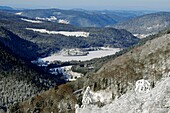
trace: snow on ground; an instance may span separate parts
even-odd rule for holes
[[[70,22],[68,20],[64,19],[59,19],[59,21],[55,16],[50,16],[49,18],[45,18],[37,17],[34,19],[39,20],[47,21],[56,22],[58,20],[58,24],[59,23],[65,24],[69,24]]]
[[[132,34],[135,36],[141,39],[145,38],[150,35],[153,35],[151,34]]]
[[[36,17],[36,20],[40,20],[49,21],[56,21],[58,19],[54,16],[50,16],[49,18],[44,18]]]
[[[19,13],[15,13],[15,15],[22,15],[23,12],[17,12]]]
[[[157,83],[155,88],[151,89],[150,92],[146,93],[136,93],[134,90],[130,91],[123,95],[119,98],[115,100],[110,104],[108,104],[101,108],[98,107],[93,105],[90,105],[85,108],[78,108],[77,106],[76,113],[170,113],[170,77],[168,78],[164,78],[159,82]]]
[[[75,60],[76,61],[82,61],[91,60],[91,59],[104,57],[106,56],[115,54],[115,53],[120,51],[120,48],[112,48],[108,49],[102,50],[93,51],[89,51],[89,54],[85,56],[65,56],[58,54],[54,54],[48,57],[47,57],[40,59],[46,62],[47,61],[51,62],[56,61],[61,61],[63,62]]]
[[[78,78],[82,77],[84,75],[80,74],[82,73],[74,72],[71,70],[72,66],[64,66],[64,68],[67,74],[69,75],[68,80],[70,81],[74,81]]]
[[[70,81],[74,81],[78,78],[82,77],[82,74],[80,73],[74,72],[71,70],[72,66],[62,66],[64,67],[52,68],[50,69],[50,73],[55,75],[62,74],[64,75],[65,80]]]
[[[68,20],[60,19],[59,18],[58,23],[67,24],[69,24],[69,21]]]
[[[67,36],[71,36],[80,37],[89,37],[89,33],[88,32],[78,31],[71,32],[67,31],[49,31],[45,29],[40,29],[30,28],[26,28],[27,30],[31,30],[37,32],[51,34],[55,34],[53,35],[58,34],[59,34]]]
[[[153,29],[153,27],[148,27],[145,29],[149,30]]]
[[[92,99],[93,103],[100,101],[102,103],[108,104],[109,103],[112,101],[112,92],[110,88],[109,88],[105,90],[101,90],[96,92],[90,91],[90,92]]]
[[[27,19],[21,18],[21,20],[32,23],[44,23],[42,21],[34,20]]]

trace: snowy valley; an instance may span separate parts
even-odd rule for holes
[[[59,9],[55,8],[45,9],[23,9],[19,9],[0,6],[0,94],[0,113],[170,113],[170,12],[144,11],[115,10],[95,10],[73,9]],[[50,0],[46,5],[51,2]]]

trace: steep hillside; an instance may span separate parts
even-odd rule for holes
[[[34,97],[33,103],[29,103],[29,101],[24,102],[14,106],[15,110],[11,109],[14,113],[16,109],[24,112],[28,108],[32,111],[37,110],[35,103],[41,102],[40,106],[37,112],[46,112],[46,110],[53,112],[59,112],[63,113],[75,112],[74,103],[77,101],[78,104],[81,105],[83,101],[81,101],[82,97],[81,90],[82,92],[82,88],[86,88],[87,86],[91,86],[92,91],[96,91],[108,93],[107,92],[108,89],[111,93],[111,97],[114,101],[114,99],[118,99],[124,94],[133,89],[137,80],[142,79],[148,80],[151,84],[151,88],[153,88],[157,85],[157,81],[163,78],[169,77],[170,68],[170,35],[168,30],[156,35],[147,38],[147,41],[143,40],[139,45],[135,46],[124,54],[116,58],[110,60],[96,73],[92,75],[87,75],[86,77],[79,79],[75,82],[68,83],[63,86],[68,87],[69,90],[65,91],[68,96],[63,96],[62,100],[62,104],[56,103],[51,108],[50,104],[47,104],[44,102],[52,100],[49,98],[55,98],[51,103],[55,103],[54,100],[58,100],[58,97],[53,97],[49,90],[46,95],[50,95],[48,99],[40,94],[42,101],[40,102],[38,96]],[[105,101],[100,100],[106,98],[106,94],[99,93],[96,100],[88,101],[90,102],[89,108],[93,110],[90,104],[96,104],[100,106],[100,107],[106,105]],[[60,89],[53,89],[51,90],[58,93],[62,90]],[[72,96],[73,96],[70,101],[65,98]],[[74,96],[78,97],[77,100],[73,100]],[[86,98],[91,98],[90,96]],[[44,95],[44,93],[41,94]]]
[[[169,67],[170,43],[170,35],[168,34],[164,34],[159,35],[151,36],[152,38],[153,39],[148,41],[143,45],[135,47],[131,50],[125,54],[119,57],[114,60],[111,60],[107,63],[94,75],[89,77],[88,81],[86,84],[91,86],[93,90],[97,91],[98,90],[104,89],[110,86],[112,87],[113,94],[113,98],[118,97],[123,94],[130,88],[130,84],[132,85],[134,84],[136,80],[144,78],[145,79],[149,80],[154,87],[155,82],[164,76],[168,76],[167,75],[170,70]],[[170,32],[165,32],[168,33]]]
[[[3,43],[6,47],[10,48],[13,52],[14,53],[19,56],[27,60],[29,60],[36,59],[38,56],[38,51],[39,49],[37,45],[33,43],[26,40],[22,39],[16,35],[9,31],[3,27],[0,27],[0,42]]]
[[[148,80],[150,82],[151,88],[154,88],[156,84],[157,86],[161,92],[159,85],[157,85],[157,82],[162,78],[166,78],[170,76],[170,67],[169,69],[170,63],[170,30],[165,30],[167,31],[163,31],[157,35],[155,35],[148,37],[141,42],[140,41],[139,45],[135,46],[126,53],[112,60],[109,60],[96,74],[90,75],[89,75],[80,82],[85,81],[83,87],[91,86],[92,91],[99,92],[104,91],[102,92],[107,92],[107,88],[108,89],[112,92],[112,99],[119,99],[122,95],[131,90],[134,90],[136,81],[142,79]],[[95,108],[95,105],[94,107],[90,107],[91,105],[96,104],[92,97],[92,102],[87,109],[81,109],[80,112],[81,113],[90,111],[93,113],[95,110],[101,112],[103,112],[109,110],[109,108],[107,108],[107,103],[99,101],[99,104],[97,103],[100,107],[106,105],[103,109]],[[119,113],[119,112],[123,112],[123,110],[127,112],[127,108],[132,107],[127,104],[127,103],[123,103],[127,98],[131,98],[129,94],[128,97],[120,100],[119,103],[124,105],[125,104],[126,107],[122,106],[121,105],[122,109],[113,109]],[[158,99],[159,105],[162,105],[161,101],[168,101],[168,97],[164,98],[162,98]],[[103,98],[105,98],[105,96],[101,97],[102,93],[99,96],[99,100]],[[162,108],[162,110],[167,110],[166,106],[165,108]],[[132,101],[128,100],[126,101],[129,102],[133,102],[133,99]],[[156,111],[156,106],[152,106],[153,107]],[[159,96],[163,94],[158,94]],[[166,92],[163,95],[165,96]],[[116,103],[117,101],[114,103],[117,105]],[[114,107],[110,105],[110,107]],[[132,111],[136,109],[134,107],[134,109]],[[146,109],[148,108],[144,108],[142,109]],[[140,103],[139,101],[138,106]],[[167,105],[169,105],[168,102]]]
[[[125,30],[119,30],[112,28],[83,28],[75,27],[71,25],[61,24],[51,22],[41,21],[32,20],[28,18],[11,14],[11,13],[0,12],[0,26],[2,26],[6,28],[15,34],[24,39],[28,41],[30,41],[38,45],[39,48],[38,51],[40,55],[45,56],[58,51],[64,48],[80,48],[95,47],[99,47],[103,46],[108,45],[112,47],[125,48],[133,45],[137,43],[138,43],[139,39],[135,37],[130,33]],[[74,36],[77,35],[79,36]]]
[[[50,75],[33,65],[26,62],[21,59],[6,46],[2,43],[0,42],[0,87],[0,109],[4,107],[10,106],[15,103],[24,101],[38,93],[39,93],[48,89],[51,87],[53,87],[57,84],[61,84],[62,83],[62,79],[61,81],[60,76],[55,76]],[[1,34],[2,36],[2,31]]]
[[[166,28],[170,27],[170,13],[168,12],[161,12],[157,13],[154,13],[145,15],[138,17],[135,18],[122,23],[120,23],[116,25],[112,26],[115,28],[121,29],[125,29],[129,31],[134,34],[134,35],[139,37],[142,38],[148,36],[148,35],[157,33],[157,32],[165,29]]]
[[[76,98],[73,94],[72,96],[73,90],[70,86],[66,85],[61,85],[61,86],[53,88],[47,91],[37,95],[33,97],[28,101],[26,101],[20,104],[15,104],[10,110],[11,113],[15,113],[17,111],[23,113],[28,112],[45,113],[52,113],[50,112],[57,113],[74,113],[74,106],[77,102]]]

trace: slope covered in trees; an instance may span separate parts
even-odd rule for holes
[[[29,108],[29,110],[33,110],[34,111],[36,107],[35,103],[39,102],[41,103],[41,107],[39,107],[39,112],[45,113],[45,110],[52,112],[55,110],[68,113],[72,111],[72,112],[76,112],[74,106],[76,102],[80,105],[82,104],[81,102],[82,96],[81,92],[82,88],[87,88],[85,87],[90,86],[93,91],[99,91],[109,89],[112,93],[112,99],[118,98],[129,90],[134,89],[135,83],[137,80],[144,79],[149,81],[151,85],[151,88],[155,87],[155,85],[161,78],[168,77],[169,75],[170,67],[169,69],[170,43],[170,30],[166,30],[156,35],[150,36],[147,40],[145,39],[138,45],[128,50],[122,55],[116,58],[111,59],[105,64],[103,66],[97,73],[86,75],[87,76],[77,80],[77,81],[65,84],[64,87],[66,87],[70,90],[65,91],[64,88],[62,91],[60,88],[52,89],[53,92],[59,93],[64,91],[68,95],[61,98],[60,98],[64,103],[60,104],[58,103],[51,107],[50,107],[49,103],[45,108],[45,102],[50,100],[50,98],[45,98],[45,96],[42,96],[41,100],[44,100],[40,102],[38,99],[38,96],[34,97],[34,101],[33,103],[29,103],[28,101],[25,102],[15,106],[18,110],[24,111],[25,108]],[[47,96],[49,93],[51,98],[56,98],[52,100],[56,100],[59,98],[51,95],[50,91],[47,91]],[[101,103],[100,100],[98,103],[94,103],[92,104],[97,104],[101,106],[105,105],[105,103]],[[70,101],[69,101],[65,98],[70,97]],[[44,95],[44,93],[41,94]],[[74,98],[77,97],[77,99]]]
[[[157,12],[159,13],[154,13],[141,16],[137,17],[127,21],[117,24],[112,27],[120,29],[125,29],[136,35],[141,36],[143,35],[143,37],[148,35],[150,34],[154,34],[160,31],[165,29],[166,28],[170,27],[170,13],[168,12]]]
[[[0,27],[0,42],[3,43],[6,47],[10,48],[13,52],[14,53],[20,57],[22,57],[24,59],[29,60],[36,59],[38,56],[38,51],[39,49],[37,45],[29,41],[22,39],[5,28],[4,27]]]
[[[0,26],[1,26],[7,29],[13,33],[19,36],[19,37],[32,42],[38,46],[38,53],[42,56],[46,56],[50,54],[58,51],[64,48],[80,48],[95,47],[99,47],[108,45],[112,47],[125,48],[129,47],[137,43],[138,43],[139,39],[135,37],[130,33],[125,30],[119,30],[112,28],[81,28],[70,25],[56,23],[43,21],[42,23],[33,23],[25,21],[22,20],[22,18],[31,20],[30,19],[25,17],[19,16],[9,13],[4,12],[0,12]],[[78,31],[85,32],[89,33],[89,36],[86,38],[79,36],[80,37],[72,36],[67,36],[59,34],[52,34],[36,32],[35,31],[26,29],[26,28],[41,29],[45,29],[49,31],[61,31],[74,32]]]
[[[64,20],[68,21],[71,25],[82,27],[103,27],[114,24],[124,21],[128,20],[137,16],[147,14],[151,12],[149,11],[114,11],[108,10],[98,11],[94,11],[74,9],[70,10],[54,9],[34,9],[30,10],[25,10],[15,11],[15,13],[20,12],[22,12],[21,15],[24,16],[31,18],[35,18],[39,17],[40,18],[44,18],[44,19],[52,17],[52,16],[57,18],[58,19],[53,21],[57,22],[59,20]]]
[[[62,80],[60,78],[60,76],[53,76],[48,74],[44,71],[34,65],[31,64],[26,61],[23,60],[11,50],[8,48],[8,44],[7,46],[0,42],[0,87],[0,106],[10,106],[15,103],[24,101],[25,100],[36,94],[46,90],[50,88],[50,87],[54,87],[55,85],[63,83],[62,82]],[[7,34],[1,32],[1,37],[3,34],[3,36],[7,35],[8,36]],[[10,37],[5,37],[8,38]]]

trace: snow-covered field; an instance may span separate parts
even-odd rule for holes
[[[64,24],[69,24],[70,22],[68,20],[64,19],[56,19],[58,18],[54,16],[50,16],[48,19],[48,17],[44,18],[38,17],[34,18],[37,20],[48,21],[52,22],[56,22]],[[58,11],[57,15],[59,13]]]
[[[54,54],[48,57],[43,58],[40,60],[47,61],[51,62],[53,61],[57,61],[55,60],[59,61],[63,61],[62,62],[75,60],[76,61],[82,61],[91,60],[91,59],[104,57],[110,55],[112,55],[121,50],[119,49],[121,48],[110,48],[108,49],[101,50],[95,51],[89,51],[89,54],[86,56],[65,56],[58,54]]]
[[[68,20],[60,19],[59,18],[58,23],[67,24],[69,24],[69,21]]]
[[[41,21],[37,20],[33,20],[21,18],[21,20],[32,23],[44,23]]]
[[[23,12],[17,12],[19,13],[15,13],[15,15],[22,15]]]
[[[71,32],[67,31],[49,31],[45,29],[40,29],[30,28],[26,28],[27,30],[31,30],[37,32],[49,34],[59,34],[67,36],[71,36],[80,37],[89,37],[89,34],[91,33],[80,31]]]
[[[36,17],[36,20],[40,20],[49,21],[56,21],[58,19],[54,16],[50,16],[49,18],[44,18]]]

